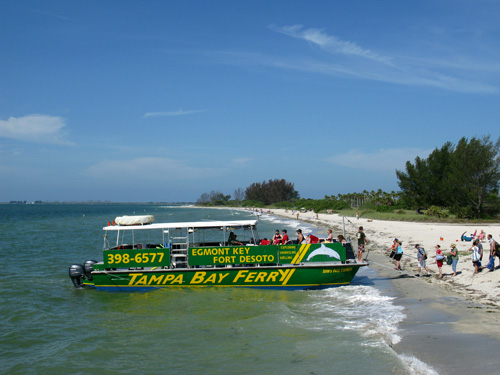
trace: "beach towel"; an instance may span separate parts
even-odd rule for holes
[[[492,257],[490,257],[489,261],[486,267],[487,268],[491,271],[493,271],[495,266],[494,265],[494,261],[495,259],[493,255]]]

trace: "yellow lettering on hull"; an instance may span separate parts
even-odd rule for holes
[[[150,285],[155,282],[158,286],[160,284],[164,277],[164,275],[157,276],[153,275],[152,275],[148,282],[148,285]]]
[[[289,268],[287,269],[265,270],[255,270],[243,269],[226,272],[202,271],[180,273],[176,272],[162,273],[129,273],[130,280],[127,285],[132,286],[178,285],[182,285],[186,282],[192,285],[243,285],[247,284],[260,285],[272,284],[277,285],[287,285],[290,279],[297,269]],[[324,273],[349,272],[350,268],[344,269],[323,270]],[[187,281],[183,280],[186,275]],[[232,280],[227,277],[231,275]]]
[[[206,274],[206,272],[202,272],[196,272],[192,279],[190,283],[193,284],[197,284],[202,283]]]

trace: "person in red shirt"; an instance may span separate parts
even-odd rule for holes
[[[270,243],[268,239],[266,238],[265,238],[260,241],[260,245],[269,245]]]
[[[287,230],[285,229],[283,229],[282,232],[283,233],[282,236],[282,244],[287,244],[289,240],[289,238],[287,234]]]
[[[319,238],[313,235],[314,234],[310,234],[307,236],[308,238],[307,242],[311,244],[317,243],[319,242]]]

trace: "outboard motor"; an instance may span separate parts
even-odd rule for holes
[[[82,278],[84,275],[84,268],[82,265],[78,264],[74,264],[69,267],[69,276],[71,279],[73,283],[76,288],[83,288],[84,286],[82,282]]]
[[[84,270],[85,276],[88,280],[92,280],[93,278],[91,273],[93,270],[93,265],[98,262],[95,260],[88,260],[84,262],[83,268]]]

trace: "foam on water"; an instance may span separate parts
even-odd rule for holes
[[[363,345],[374,346],[387,345],[391,346],[401,340],[398,330],[398,324],[407,316],[403,313],[404,307],[393,304],[394,297],[383,296],[380,291],[372,286],[358,285],[352,285],[347,288],[342,287],[329,289],[313,296],[312,308],[323,318],[318,323],[316,329],[322,329],[323,325],[334,324],[345,330],[352,330],[358,332],[368,340]]]
[[[403,353],[400,357],[405,365],[406,365],[410,373],[414,375],[439,375],[432,367],[428,365],[414,357]]]

